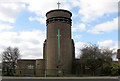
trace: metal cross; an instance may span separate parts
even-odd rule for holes
[[[58,3],[58,10],[60,8],[60,4],[62,4],[58,2],[57,5]]]
[[[58,61],[60,61],[60,35],[61,37],[60,33],[60,29],[58,29],[58,36],[57,34],[58,38]]]

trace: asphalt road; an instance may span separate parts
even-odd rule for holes
[[[59,80],[55,79],[4,79],[1,81],[120,81],[117,79],[57,79]]]

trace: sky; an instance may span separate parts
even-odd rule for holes
[[[71,26],[72,32],[72,39],[74,39],[75,45],[75,50],[76,58],[79,57],[80,52],[79,54],[81,48],[86,44],[96,44],[101,48],[118,49],[118,4],[119,0],[4,0],[0,0],[0,55],[8,46],[14,47],[18,47],[20,51],[21,57],[23,59],[42,59],[43,57],[43,45],[44,41],[46,38],[46,13],[51,10],[57,9],[57,3],[58,1],[61,3],[60,8],[61,9],[69,10],[72,14],[72,28]]]

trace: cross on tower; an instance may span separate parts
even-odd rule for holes
[[[58,10],[59,8],[61,3],[58,2],[57,5],[58,3]]]
[[[60,29],[58,29],[58,36],[57,34],[58,38],[58,61],[60,61],[60,35],[61,37],[60,33]]]

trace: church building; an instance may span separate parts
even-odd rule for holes
[[[50,75],[55,75],[59,73],[60,74],[70,74],[72,71],[72,63],[75,58],[75,51],[74,42],[72,38],[71,39],[71,34],[72,30],[71,29],[72,21],[71,16],[72,18],[72,13],[70,11],[61,9],[54,9],[56,10],[52,10],[46,13],[47,21],[46,19],[47,33],[46,38],[43,44],[43,59],[35,59],[31,60],[23,59],[18,60],[17,68],[16,69],[16,73],[19,74],[35,74],[39,75],[43,74]]]

